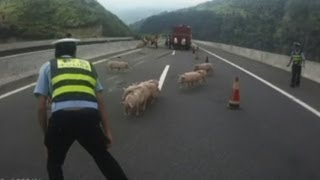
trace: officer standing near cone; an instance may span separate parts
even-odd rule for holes
[[[89,61],[76,58],[76,44],[79,40],[71,38],[67,38],[53,42],[55,49],[55,59],[46,63],[41,67],[37,84],[35,88],[34,93],[38,99],[38,120],[44,134],[44,141],[47,151],[47,169],[50,180],[64,180],[62,166],[68,151],[73,142],[77,140],[94,159],[104,176],[109,180],[127,180],[126,176],[117,162],[106,149],[110,147],[112,140],[112,136],[102,90],[103,90],[94,67]],[[52,99],[52,115],[47,122],[46,103],[48,98]]]
[[[291,53],[291,57],[289,62],[287,66],[288,67],[290,66],[293,61],[292,70],[292,76],[290,85],[292,88],[301,86],[300,85],[300,81],[301,77],[302,66],[305,67],[305,57],[303,52],[301,48],[301,44],[295,41],[293,50]]]

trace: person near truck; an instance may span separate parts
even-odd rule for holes
[[[173,45],[172,42],[172,36],[170,35],[168,35],[168,45],[170,50],[172,46]]]
[[[301,45],[299,42],[294,42],[293,46],[294,46],[292,51],[291,54],[290,60],[287,66],[288,67],[292,64],[292,74],[290,86],[293,88],[295,87],[299,87],[300,86],[300,82],[301,76],[302,67],[305,67],[305,56],[302,50]]]
[[[35,88],[34,93],[38,100],[38,120],[44,135],[44,142],[47,152],[47,169],[50,180],[64,180],[62,168],[67,153],[72,144],[76,141],[92,156],[103,174],[107,179],[126,180],[127,178],[119,164],[117,162],[107,150],[112,143],[112,135],[103,94],[103,88],[99,80],[94,66],[88,61],[76,57],[76,44],[79,40],[71,38],[66,38],[54,42],[55,50],[55,58],[43,65],[40,70],[38,80]],[[49,97],[52,101],[51,116],[47,122],[46,102]]]

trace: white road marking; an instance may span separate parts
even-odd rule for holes
[[[143,49],[135,49],[137,50],[133,50],[128,52],[113,56],[109,58],[100,60],[92,63],[93,65],[102,63],[111,59],[115,58],[119,56],[122,56],[130,54],[141,51]]]
[[[15,94],[32,87],[36,85],[36,82],[34,82],[30,84],[14,90],[1,95],[0,96],[0,100]],[[109,58],[98,61],[97,61],[91,64],[97,65],[96,64],[102,63],[116,57],[130,54],[143,50],[141,49],[137,49],[135,50],[134,50],[124,53],[113,56]]]
[[[42,52],[52,51],[54,50],[39,50],[41,51],[36,51],[25,53],[18,54],[14,55],[10,55],[1,57],[0,60],[3,59],[11,58],[16,57],[23,56],[27,55],[34,54]]]
[[[163,86],[164,81],[165,81],[166,76],[170,67],[170,65],[166,65],[166,66],[162,74],[161,74],[158,87],[160,91],[161,91],[161,90]]]
[[[175,49],[172,53],[172,56],[176,55],[175,54]]]
[[[201,48],[199,48],[211,55],[234,67],[242,71],[252,77],[263,83],[287,97],[293,101],[300,105],[320,118],[320,112],[306,103],[294,96],[290,94],[276,86],[260,77],[245,69],[215,54],[205,49]]]
[[[12,95],[24,90],[34,86],[36,85],[35,81],[34,83],[27,85],[12,91],[6,93],[0,96],[0,100]]]
[[[119,77],[119,75],[115,75],[117,76],[114,76],[107,78],[107,81],[113,80]]]
[[[145,61],[141,61],[137,63],[132,66],[132,68],[136,67],[144,63],[145,63]]]

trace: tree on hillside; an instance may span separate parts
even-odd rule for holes
[[[185,23],[193,27],[193,37],[197,39],[208,40],[251,48],[285,54],[289,54],[293,41],[300,41],[303,45],[308,59],[320,60],[320,0],[213,0],[194,7],[154,16],[141,21],[140,31],[144,33],[153,33],[170,32],[172,26],[181,23]]]
[[[288,50],[294,41],[300,41],[303,45],[307,55],[310,57],[320,58],[320,17],[320,13],[318,9],[320,8],[320,1],[316,0],[309,0],[308,3],[300,0],[289,0],[285,8],[286,13],[283,19],[281,32],[280,34],[282,38],[282,44],[288,44],[286,50]]]

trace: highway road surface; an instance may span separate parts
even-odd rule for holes
[[[117,57],[107,57],[102,61],[95,61],[100,80],[105,88],[106,100],[113,130],[114,142],[111,152],[119,162],[131,180],[320,180],[320,118],[319,114],[320,106],[320,85],[303,78],[300,88],[293,89],[289,87],[290,73],[209,47],[202,47],[204,51],[200,51],[200,59],[196,60],[191,51],[175,51],[162,48],[146,48],[124,55],[120,55],[122,60],[128,61],[131,67],[129,71],[120,73],[107,71],[106,62]],[[47,179],[45,153],[41,131],[36,118],[36,100],[32,94],[34,86],[30,86],[24,90],[8,96],[0,96],[0,179]],[[122,89],[133,83],[150,79],[159,79],[167,64],[169,68],[159,98],[153,105],[148,107],[145,113],[139,117],[125,116],[121,103]],[[75,142],[69,152],[64,165],[65,179],[72,180],[99,180],[103,178],[94,161],[79,144]],[[206,55],[214,66],[214,73],[208,77],[207,82],[197,87],[181,89],[178,83],[178,75],[191,70],[195,64],[205,61]],[[232,83],[237,75],[240,80],[241,102],[241,109],[233,111],[226,108],[232,89]],[[4,89],[9,92],[17,88],[32,83],[35,79],[29,79]],[[230,65],[223,60],[227,60],[234,64]]]

